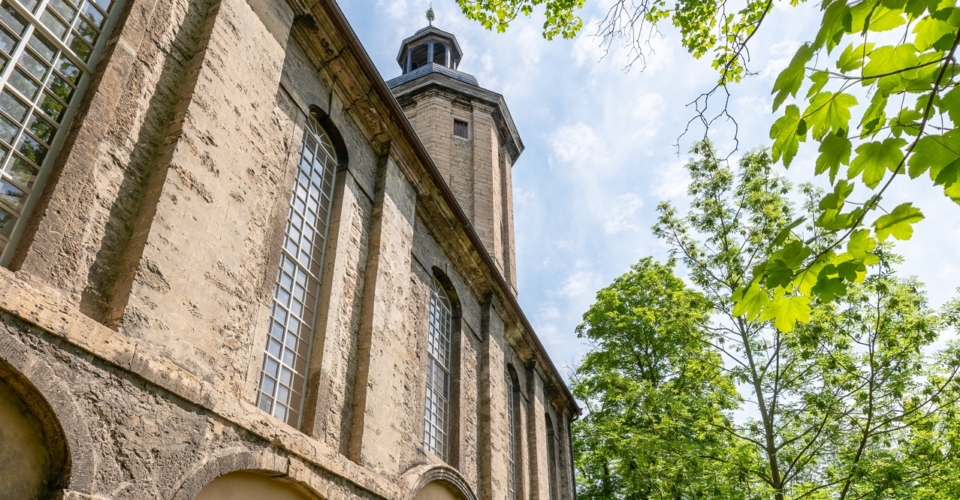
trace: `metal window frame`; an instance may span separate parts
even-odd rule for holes
[[[260,370],[256,405],[263,410],[276,417],[277,397],[283,367],[289,368],[293,377],[301,376],[299,401],[295,404],[283,404],[285,411],[296,407],[298,421],[291,423],[288,419],[289,415],[285,415],[281,420],[299,430],[303,420],[303,407],[305,402],[309,370],[316,331],[323,266],[326,254],[339,160],[329,133],[317,121],[315,117],[309,115],[305,126],[297,173],[290,199],[290,203],[275,285],[274,297],[271,302],[271,315]],[[312,152],[311,168],[315,170],[319,152],[326,154],[326,165],[317,199],[321,203],[324,196],[328,197],[326,207],[317,204],[317,216],[325,209],[322,234],[316,230],[321,222],[319,218],[311,223],[303,219],[298,229],[303,229],[309,223],[313,232],[312,250],[317,258],[310,261],[319,263],[316,273],[301,263],[298,255],[293,255],[287,247],[294,216],[301,217],[309,214],[306,209],[301,215],[296,207],[301,174],[305,175],[302,165],[307,145],[307,139],[312,137],[318,146]],[[311,305],[312,316],[309,320],[309,338],[305,339],[297,335],[298,345],[306,339],[306,353],[302,373],[298,372],[295,365],[286,365],[282,358],[283,351],[287,347],[286,340],[291,331],[287,326],[293,313],[277,300],[282,286],[282,277],[285,272],[284,265],[287,261],[292,262],[295,272],[303,272],[308,280],[313,280],[314,297]],[[271,332],[274,323],[278,323],[276,313],[279,307],[285,314],[283,342],[280,343],[281,355],[278,359],[270,353],[270,345],[275,338]],[[263,409],[264,384],[267,377],[274,379],[275,387],[268,396],[270,410]],[[265,367],[272,357],[279,363],[276,376],[267,373]],[[308,324],[301,315],[296,320],[303,326]],[[306,286],[305,293],[310,294],[310,286]],[[321,246],[317,256],[316,251],[318,242]],[[326,176],[329,171],[331,175],[328,183]],[[297,246],[298,251],[303,251],[303,246]],[[329,190],[323,191],[328,184]],[[297,284],[295,275],[293,284]]]
[[[13,50],[7,65],[0,74],[0,90],[9,89],[15,96],[28,102],[29,116],[37,115],[46,116],[33,99],[27,99],[11,86],[7,85],[10,77],[16,70],[21,56],[26,49],[35,54],[32,48],[28,49],[29,41],[38,33],[57,49],[53,62],[46,61],[49,66],[43,82],[38,82],[34,76],[26,72],[33,81],[40,84],[38,102],[47,93],[65,106],[61,122],[53,124],[56,131],[41,165],[30,163],[39,168],[33,186],[28,188],[5,174],[2,178],[24,191],[26,199],[15,216],[19,217],[8,239],[0,236],[0,266],[8,266],[14,254],[54,163],[58,157],[66,135],[84,98],[108,40],[124,7],[125,0],[113,0],[108,12],[104,12],[93,0],[69,0],[78,10],[74,20],[68,24],[68,34],[74,32],[82,19],[92,25],[83,13],[85,3],[94,3],[96,8],[106,16],[102,27],[93,26],[100,34],[91,49],[89,63],[82,60],[57,36],[39,20],[52,0],[40,0],[34,8],[36,14],[16,0],[3,0],[2,4],[10,7],[27,21],[26,27]],[[69,104],[65,103],[55,94],[45,92],[54,75],[59,73],[54,64],[61,56],[65,57],[81,71],[80,79],[76,84],[68,78],[61,78],[74,88]],[[24,135],[33,136],[27,129],[27,123],[23,123],[12,144],[3,146],[9,146],[11,158],[17,156],[16,145]],[[60,15],[51,9],[55,17],[63,21]],[[6,164],[0,161],[0,169]],[[14,212],[8,207],[4,207],[9,212]]]
[[[448,295],[441,283],[434,276],[431,282],[429,309],[427,376],[424,415],[424,445],[426,449],[444,461],[448,460],[450,444],[450,424],[452,420],[450,413],[451,406],[450,401],[452,377],[453,309]],[[432,395],[442,405],[442,419],[434,411],[431,419],[431,399]],[[434,386],[436,370],[440,370],[442,380],[439,387]],[[442,437],[440,444],[434,443],[436,437],[431,431]]]

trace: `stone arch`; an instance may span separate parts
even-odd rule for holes
[[[234,450],[199,465],[190,472],[171,496],[171,500],[194,500],[206,487],[220,479],[231,475],[235,478],[251,480],[256,477],[277,483],[281,488],[295,491],[304,500],[323,500],[323,496],[308,486],[288,476],[289,459],[269,451],[255,452],[246,450],[238,451]]]
[[[438,464],[427,464],[410,469],[401,476],[400,485],[404,500],[415,500],[419,493],[433,483],[439,483],[446,487],[459,500],[477,500],[477,497],[465,479],[454,469],[446,465]]]
[[[70,389],[44,360],[16,338],[10,335],[2,335],[0,339],[0,384],[21,401],[30,412],[31,416],[36,418],[43,443],[49,454],[52,480],[48,487],[50,491],[71,491],[83,493],[94,493],[96,469],[91,436]]]

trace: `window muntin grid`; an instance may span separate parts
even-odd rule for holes
[[[452,310],[449,298],[440,283],[434,278],[431,283],[431,292],[429,308],[429,326],[424,441],[426,449],[443,460],[448,459],[450,410],[449,400],[451,376]]]
[[[5,0],[0,7],[0,264],[8,264],[14,247],[10,243],[19,237],[43,180],[51,167],[63,138],[89,80],[123,0]]]
[[[507,410],[508,416],[508,476],[508,500],[514,500],[517,498],[517,469],[516,428],[517,419],[516,417],[517,407],[516,409],[517,388],[509,372],[506,375],[508,397],[507,398],[508,406]]]
[[[314,335],[315,320],[323,257],[327,235],[337,163],[335,149],[327,135],[311,117],[305,130],[296,181],[290,203],[280,265],[276,278],[270,325],[265,348],[258,394],[258,407],[294,427],[300,426],[311,343]]]

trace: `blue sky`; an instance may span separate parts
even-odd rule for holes
[[[652,41],[645,68],[625,70],[628,52],[615,48],[605,57],[593,33],[611,0],[587,0],[584,31],[578,39],[546,41],[540,36],[542,16],[517,20],[505,34],[490,33],[462,16],[454,0],[434,0],[435,25],[456,35],[465,54],[460,69],[477,77],[481,86],[503,94],[527,148],[513,170],[520,303],[561,372],[566,374],[588,348],[573,332],[596,293],[645,255],[666,260],[666,248],[651,235],[657,204],[663,199],[684,206],[687,180],[683,168],[691,142],[703,136],[703,130],[695,128],[675,146],[693,112],[686,104],[711,87],[716,77],[706,60],[697,61],[680,48],[677,32],[668,28]],[[815,33],[820,20],[814,5],[775,8],[753,43],[751,67],[758,74],[732,89],[731,111],[739,124],[740,153],[769,143],[767,136],[772,121],[770,87],[799,45]],[[923,179],[911,183],[902,178],[884,204],[891,207],[902,201],[915,201],[927,216],[912,240],[896,247],[907,258],[901,273],[924,280],[934,306],[952,297],[960,281],[960,209]],[[385,80],[401,74],[395,59],[401,40],[426,25],[427,0],[343,0],[339,3]],[[786,174],[795,182],[824,181],[812,177],[816,151],[807,144]],[[721,123],[710,132],[722,153],[732,151],[732,124]]]

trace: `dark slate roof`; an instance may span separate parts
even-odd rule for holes
[[[403,84],[417,79],[431,73],[439,73],[470,85],[479,86],[477,79],[472,75],[448,68],[442,65],[433,63],[428,64],[386,82],[387,86],[391,89]]]

